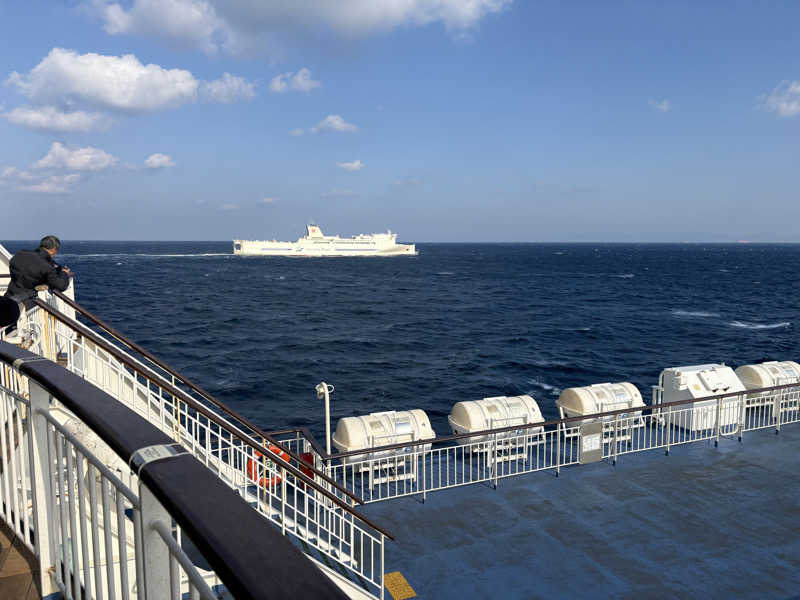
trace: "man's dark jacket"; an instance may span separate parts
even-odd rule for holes
[[[46,285],[50,288],[60,291],[64,291],[68,288],[70,279],[67,273],[63,272],[62,268],[55,264],[50,254],[40,247],[34,251],[23,250],[16,253],[10,261],[10,268],[11,280],[5,295],[25,304],[28,309],[35,304],[33,300],[37,294],[35,287],[39,285]]]

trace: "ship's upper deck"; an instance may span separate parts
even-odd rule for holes
[[[793,598],[800,594],[800,474],[797,469],[800,446],[800,428],[788,426],[777,437],[772,429],[746,433],[742,443],[724,437],[717,448],[709,441],[672,448],[669,457],[659,450],[623,456],[615,467],[607,462],[564,468],[557,479],[552,471],[500,480],[498,489],[480,483],[429,494],[424,504],[417,495],[363,506],[361,511],[393,531],[398,539],[387,546],[387,564],[400,571],[421,598],[691,598]]]

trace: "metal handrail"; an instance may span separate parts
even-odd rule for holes
[[[610,416],[628,414],[633,412],[660,411],[673,407],[741,395],[757,394],[776,391],[789,388],[800,388],[800,383],[795,383],[720,394],[694,399],[690,399],[658,404],[633,407],[584,415],[534,423],[528,423],[428,439],[397,443],[389,445],[369,447],[340,453],[328,454],[323,451],[318,451],[322,459],[326,461],[380,451],[429,445],[461,440],[487,435],[538,428],[555,425],[562,425]],[[290,429],[272,432],[273,435],[283,435],[291,433],[301,433],[304,437],[313,436],[306,428],[301,429]],[[307,439],[312,446],[322,448],[317,440]]]
[[[236,437],[248,446],[264,455],[271,456],[273,461],[297,478],[323,495],[345,511],[391,540],[396,539],[392,534],[359,513],[337,496],[296,467],[254,440],[244,432],[232,428],[232,424],[221,418],[180,389],[175,387],[153,372],[147,373],[142,371],[142,365],[138,364],[96,333],[37,298],[35,301],[38,306],[66,325],[74,329],[111,354],[122,363],[147,379],[154,382],[172,395],[176,396],[210,420]],[[325,482],[360,504],[364,503],[362,499],[322,472],[316,471]],[[281,444],[277,445],[291,456],[297,457],[296,453],[292,452]],[[312,468],[303,461],[303,468]]]
[[[171,375],[177,378],[185,385],[228,415],[248,427],[257,434],[288,453],[290,457],[300,462],[304,462],[302,458],[290,449],[285,447],[276,439],[243,416],[230,408],[211,394],[194,383],[172,367],[156,357],[151,353],[108,324],[66,295],[56,290],[50,290],[53,294],[93,323],[130,348],[134,350]],[[329,483],[336,484],[333,480],[328,478],[327,474],[317,469],[312,465],[306,465],[308,469],[313,473]],[[338,489],[343,492],[347,493],[351,498],[359,503],[363,503],[358,497],[345,491],[342,487]]]
[[[241,531],[223,529],[233,521],[245,531],[258,532],[266,544],[285,543],[284,547],[270,550],[278,559],[284,554],[302,557],[303,553],[255,515],[245,500],[229,490],[212,472],[195,458],[184,454],[176,454],[165,460],[146,462],[138,467],[136,474],[198,548],[227,588],[237,597],[256,598],[272,597],[270,590],[264,586],[262,576],[257,567],[268,567],[292,578],[285,565],[260,561],[256,564],[250,554],[241,552]],[[8,343],[0,342],[0,363],[17,371],[36,384],[79,417],[120,459],[129,464],[139,450],[173,442],[168,436],[133,411],[121,405],[98,418],[98,407],[116,404],[110,395],[59,365]],[[300,568],[300,575],[295,575],[295,586],[299,578],[312,577],[329,595],[337,593],[338,589],[325,575]],[[48,413],[37,410],[34,414],[41,415],[88,457],[93,455]],[[221,524],[211,519],[192,519],[200,515],[206,516],[211,506],[223,509],[228,506]],[[122,484],[118,489],[136,506],[138,498]],[[205,492],[205,502],[196,502],[199,488]],[[263,547],[257,549],[262,556],[267,552]],[[310,567],[314,564],[310,561],[301,566]],[[174,558],[181,560],[179,552]],[[191,563],[181,563],[187,568]]]

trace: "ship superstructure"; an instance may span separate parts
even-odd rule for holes
[[[306,226],[306,235],[293,242],[254,240],[233,240],[233,253],[237,255],[307,256],[312,257],[353,256],[396,256],[401,255],[412,256],[418,254],[414,244],[397,244],[397,234],[390,231],[385,233],[365,234],[349,237],[345,237],[324,235],[318,225],[312,224]]]

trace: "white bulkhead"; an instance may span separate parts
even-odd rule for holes
[[[434,439],[435,435],[426,412],[417,408],[406,411],[391,411],[372,413],[368,415],[342,418],[338,421],[332,440],[334,447],[340,452],[347,452],[406,442]],[[344,459],[346,463],[385,458],[408,453],[412,448],[401,448],[392,450],[352,456]],[[430,451],[431,444],[414,447],[418,451]]]
[[[510,397],[502,396],[485,398],[481,400],[459,402],[454,405],[448,418],[448,422],[453,433],[458,434],[543,422],[544,420],[537,402],[529,394]],[[518,431],[513,430],[496,435],[498,440],[519,435]],[[475,436],[469,442],[482,442],[488,440],[490,436]],[[527,430],[530,434],[536,434],[542,432],[542,427],[534,427]]]
[[[724,364],[706,364],[702,365],[675,367],[664,369],[659,377],[659,388],[662,402],[666,403],[692,399],[699,399],[726,394],[745,391],[745,387],[732,369]],[[696,431],[711,429],[716,425],[716,399],[674,407],[673,412],[678,411],[672,422],[687,430]],[[728,398],[722,400],[720,427],[731,426],[739,422],[738,397],[734,395]]]

